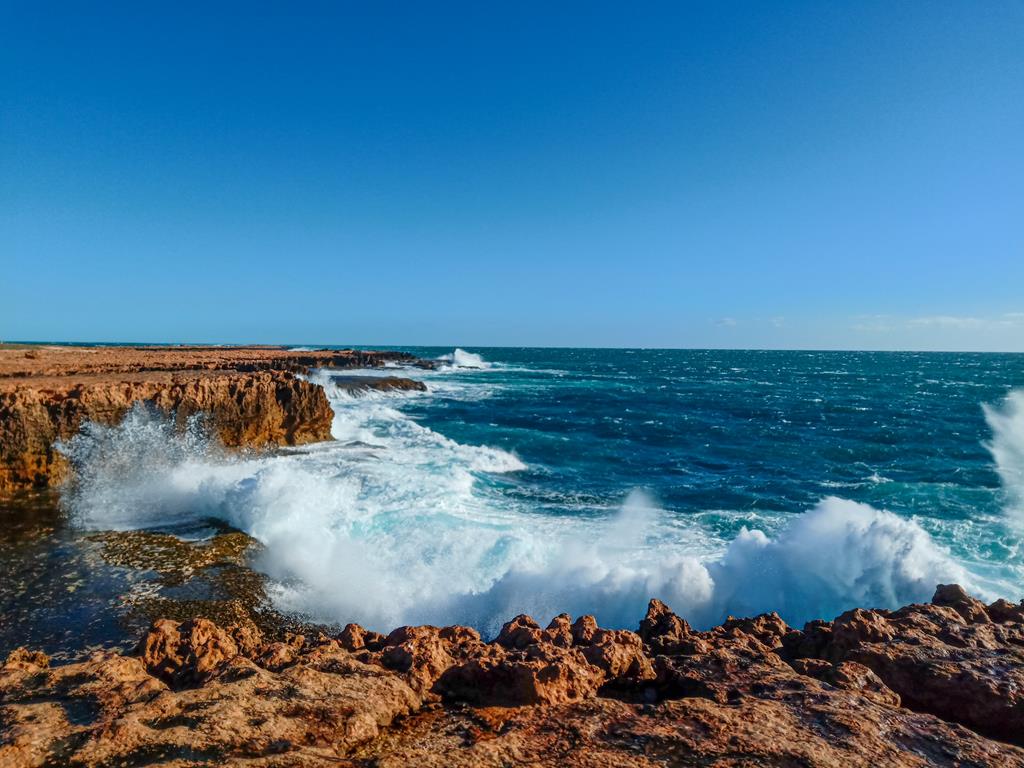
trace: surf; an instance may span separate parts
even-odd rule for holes
[[[662,599],[699,627],[709,627],[727,616],[775,610],[793,624],[860,606],[891,607],[928,598],[936,583],[957,582],[986,597],[992,593],[916,522],[867,505],[831,496],[788,520],[773,535],[745,526],[732,541],[721,541],[695,523],[681,532],[678,518],[640,490],[626,497],[618,511],[601,518],[545,515],[493,488],[490,478],[523,471],[528,467],[518,456],[498,448],[459,443],[406,417],[394,399],[353,397],[327,388],[335,415],[332,443],[256,456],[229,454],[205,434],[201,420],[194,420],[182,436],[163,415],[137,405],[117,427],[88,426],[62,448],[76,469],[77,480],[63,498],[75,522],[89,530],[161,528],[212,519],[245,532],[261,544],[250,565],[266,575],[269,595],[279,610],[330,623],[354,621],[382,630],[403,624],[469,623],[490,634],[512,615],[527,612],[543,620],[564,611],[596,614],[604,626],[634,627],[650,597]]]

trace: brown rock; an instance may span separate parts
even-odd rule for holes
[[[572,639],[575,644],[584,645],[589,645],[599,628],[596,621],[595,617],[591,615],[584,615],[579,617],[571,626]]]
[[[1004,599],[998,599],[987,607],[987,611],[991,620],[996,623],[1017,622],[1024,622],[1024,602],[1016,604],[1011,603]]]
[[[900,696],[904,706],[932,714],[1004,740],[1024,743],[1024,624],[1009,617],[1002,624],[978,617],[978,604],[957,586],[939,588],[937,598],[954,606],[929,604],[907,606],[895,612],[865,611],[860,609],[843,614],[832,624],[832,639],[820,655],[835,662],[854,661],[872,670],[886,686]]]
[[[492,646],[489,652],[451,668],[438,681],[438,691],[448,698],[485,706],[515,706],[575,702],[594,695],[606,677],[599,669],[590,665],[579,651],[546,644],[534,644],[523,650],[507,651],[499,646]]]
[[[637,634],[623,630],[612,630],[598,629],[587,645],[581,650],[588,663],[603,671],[607,679],[624,678],[632,680],[649,680],[655,677],[654,670],[650,660],[645,654],[641,639]]]
[[[969,596],[960,585],[952,584],[950,585],[938,585],[932,599],[934,605],[950,607],[956,610],[968,623],[988,623],[990,619],[985,606],[981,601]]]
[[[504,624],[495,642],[500,645],[510,649],[523,648],[541,642],[545,637],[538,623],[526,615],[519,615]]]
[[[544,632],[544,636],[547,641],[561,647],[571,647],[575,641],[574,634],[574,626],[569,615],[564,613],[553,618]]]
[[[784,638],[791,630],[776,612],[762,614],[756,617],[739,619],[730,617],[723,623],[722,628],[727,631],[739,631],[756,638],[762,643],[770,648],[775,648],[780,646]]]
[[[367,630],[356,624],[349,623],[337,638],[342,647],[350,651],[364,650],[377,651],[383,647],[385,637],[381,634]]]
[[[201,618],[179,623],[165,619],[155,621],[135,651],[149,672],[176,688],[201,684],[214,676],[223,664],[239,655],[238,646],[230,635],[208,619]]]
[[[22,350],[0,349],[0,493],[56,484],[68,477],[68,460],[54,448],[57,441],[70,439],[85,421],[106,425],[117,424],[134,404],[143,403],[174,418],[180,428],[195,414],[204,414],[212,431],[227,448],[293,445],[329,440],[333,413],[321,386],[295,376],[314,367],[378,367],[392,360],[429,365],[402,353],[351,351],[294,352],[280,348],[138,347],[98,348],[47,347],[34,350],[30,358]]]
[[[890,689],[868,668],[855,662],[843,662],[831,667],[819,678],[840,688],[857,692],[877,703],[894,707],[900,706],[900,696]]]
[[[46,654],[39,651],[32,651],[24,647],[20,647],[11,652],[4,663],[3,668],[9,670],[20,670],[27,671],[40,670],[49,667],[50,659]]]
[[[644,644],[648,646],[653,654],[679,652],[692,637],[693,633],[688,623],[676,615],[661,600],[651,599],[645,617],[640,624],[638,633]]]
[[[445,627],[419,626],[415,627],[402,627],[393,631],[383,642],[382,651],[372,657],[388,668],[403,674],[408,686],[424,697],[431,693],[435,684],[444,673],[459,662],[478,652],[483,645],[477,632],[471,628],[461,627]]]
[[[352,376],[331,376],[332,382],[338,388],[351,394],[356,395],[371,391],[404,391],[423,392],[427,391],[426,385],[421,381],[396,376],[378,377],[350,375]]]
[[[697,765],[720,766],[1006,766],[1024,768],[1024,750],[981,734],[1012,740],[1018,731],[1024,625],[1014,619],[971,623],[953,607],[927,604],[890,611],[850,611],[832,623],[812,622],[798,632],[771,615],[729,621],[706,632],[693,632],[662,606],[654,605],[641,634],[599,628],[592,618],[558,617],[543,631],[525,616],[507,623],[501,642],[483,643],[475,631],[462,627],[402,627],[383,639],[351,624],[337,637],[288,635],[259,645],[250,633],[204,621],[156,622],[141,644],[139,658],[100,653],[85,661],[54,668],[30,652],[17,651],[0,670],[0,765],[22,766],[192,765],[212,762],[247,766],[499,766],[517,764],[564,767]],[[651,647],[679,649],[651,657]]]

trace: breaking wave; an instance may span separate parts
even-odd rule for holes
[[[1014,522],[1024,523],[1024,390],[1018,389],[1011,392],[1000,405],[983,404],[983,408],[986,420],[992,432],[992,439],[985,444],[996,462],[996,468],[1007,497],[1006,508]]]
[[[460,348],[456,348],[453,352],[440,356],[438,360],[446,363],[451,368],[474,369],[486,369],[491,367],[491,364],[483,359],[479,354],[468,352]]]
[[[225,453],[203,435],[202,421],[191,421],[182,436],[167,418],[138,406],[116,427],[88,425],[62,448],[76,467],[78,480],[64,498],[79,524],[96,529],[165,527],[212,518],[248,533],[263,545],[252,564],[269,577],[271,597],[279,609],[330,622],[356,621],[380,630],[407,623],[470,623],[491,634],[510,616],[526,611],[543,620],[561,612],[594,613],[605,626],[634,627],[652,596],[662,599],[698,626],[708,627],[730,614],[746,615],[775,609],[791,623],[831,615],[856,606],[892,607],[929,598],[936,583],[955,581],[984,594],[969,574],[915,522],[870,506],[832,497],[788,521],[774,537],[744,528],[732,542],[721,541],[695,523],[688,529],[641,492],[632,492],[617,513],[601,518],[545,515],[509,499],[493,482],[501,475],[526,468],[516,456],[500,449],[460,444],[411,420],[384,401],[349,398],[329,391],[336,414],[333,426],[334,442],[257,457]]]

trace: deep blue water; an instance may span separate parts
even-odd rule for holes
[[[722,539],[732,540],[744,525],[773,532],[829,495],[854,500],[913,519],[977,574],[1016,583],[1021,573],[1020,530],[1014,525],[1013,494],[1005,491],[989,443],[998,438],[1024,461],[1024,417],[1020,414],[1002,434],[995,435],[983,412],[983,404],[1006,408],[1006,397],[1024,384],[1024,354],[473,348],[491,367],[447,374],[452,380],[487,391],[487,397],[433,397],[410,403],[401,409],[429,427],[464,443],[498,446],[520,457],[529,469],[502,478],[503,492],[548,515],[602,514],[619,505],[632,488],[644,488],[669,515],[697,519]],[[408,348],[423,357],[436,357],[451,351],[438,348]],[[1002,467],[1024,483],[1021,464]]]

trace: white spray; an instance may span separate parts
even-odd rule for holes
[[[928,598],[937,582],[957,581],[972,588],[971,577],[914,522],[868,506],[831,498],[792,520],[774,539],[746,528],[731,544],[718,540],[696,525],[686,529],[643,494],[632,493],[618,513],[602,519],[545,515],[511,502],[487,483],[487,475],[523,469],[517,457],[497,449],[462,445],[425,428],[378,400],[346,399],[334,393],[336,442],[253,459],[224,455],[194,435],[182,442],[161,418],[138,407],[118,427],[88,427],[64,448],[78,468],[79,483],[66,499],[83,525],[105,529],[173,524],[188,519],[216,518],[250,534],[265,546],[254,565],[271,578],[271,593],[279,607],[325,621],[358,621],[380,630],[406,623],[471,623],[490,633],[511,616],[526,611],[543,620],[559,612],[594,613],[605,626],[635,627],[650,597],[660,597],[699,626],[714,624],[726,615],[775,610],[794,623],[861,605],[889,606]]]
[[[1008,501],[1007,512],[1016,523],[1024,524],[1024,390],[1018,389],[1011,392],[1000,405],[983,404],[986,421],[992,431],[992,439],[985,444],[996,462],[996,467]]]

